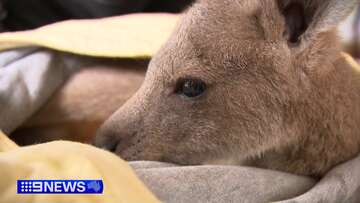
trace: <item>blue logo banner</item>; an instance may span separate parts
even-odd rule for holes
[[[20,194],[102,194],[104,189],[103,180],[17,180],[17,193]]]

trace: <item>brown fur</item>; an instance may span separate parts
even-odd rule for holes
[[[11,136],[18,144],[25,145],[61,139],[84,142],[90,142],[99,126],[113,113],[133,95],[140,86],[143,81],[148,61],[130,60],[116,60],[118,61],[100,60],[94,64],[88,65],[74,74],[58,92],[51,98],[49,102],[25,123],[21,128],[16,130]],[[78,57],[78,60],[89,60]]]
[[[183,164],[192,164],[215,163],[226,161],[232,164],[252,165],[306,175],[322,175],[335,165],[353,157],[360,152],[360,76],[345,61],[340,53],[339,42],[334,28],[350,13],[356,2],[352,0],[339,1],[335,0],[318,1],[302,0],[297,1],[255,0],[203,0],[195,4],[185,15],[169,41],[151,61],[144,83],[138,92],[105,123],[99,132],[95,141],[97,146],[109,149],[129,160],[137,160],[141,159],[167,161]],[[205,81],[208,87],[204,95],[194,99],[185,98],[173,92],[177,81],[181,77],[194,77]],[[285,9],[294,3],[301,3],[305,10],[306,29],[303,33],[299,30],[299,42],[290,43],[292,31],[297,28],[294,23],[302,23],[298,15],[288,20]]]

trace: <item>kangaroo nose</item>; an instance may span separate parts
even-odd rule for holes
[[[134,108],[132,103],[129,101],[125,104],[107,120],[105,122],[98,130],[94,138],[93,143],[94,146],[113,152],[119,155],[125,150],[129,148],[133,147],[133,139],[137,133],[137,129],[138,129],[141,122],[141,118],[136,106]]]
[[[117,148],[117,147],[120,143],[121,139],[120,136],[116,135],[118,134],[112,130],[110,130],[105,127],[101,127],[97,132],[94,139],[92,144],[97,147],[100,148],[107,150],[111,152],[116,152]]]

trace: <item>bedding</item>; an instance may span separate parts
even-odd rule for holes
[[[287,203],[294,202],[304,203],[311,202],[351,202],[356,203],[360,201],[360,156],[333,169],[321,180],[268,170],[237,166],[178,166],[166,163],[148,162],[137,162],[127,163],[110,153],[85,144],[63,141],[59,141],[18,148],[6,135],[0,134],[0,202],[142,202],[207,202],[273,202],[278,201]],[[176,16],[170,19],[168,15],[157,15],[151,20],[143,20],[152,16],[142,14],[97,20],[73,21],[65,22],[26,32],[0,34],[0,96],[0,129],[9,134],[18,127],[44,104],[49,98],[83,62],[80,57],[63,53],[68,52],[75,54],[120,58],[125,57],[150,57],[161,45],[169,34],[176,21]],[[16,195],[15,181],[22,178],[48,178],[52,179],[61,178],[69,179],[76,178],[103,179],[106,187],[104,196],[74,195],[69,196],[53,195]],[[153,28],[148,31],[139,31],[138,26],[146,24]],[[360,68],[349,55],[343,55],[356,68]],[[106,38],[103,34],[106,29]],[[94,29],[100,27],[104,29]]]
[[[135,175],[127,163],[109,152],[92,147],[88,145],[63,141],[51,142],[45,144],[26,147],[19,147],[6,138],[4,134],[0,133],[0,166],[0,175],[1,179],[0,184],[0,202],[12,203],[27,202],[36,202],[47,203],[54,202],[58,203],[65,202],[74,202],[82,203],[86,202],[111,203],[145,202],[152,203],[159,202],[155,196],[151,193]],[[103,194],[99,195],[53,195],[49,194],[33,195],[17,195],[16,181],[20,179],[65,179],[89,179],[94,180],[102,179],[105,186]]]

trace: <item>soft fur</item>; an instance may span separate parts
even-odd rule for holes
[[[97,135],[95,142],[97,146],[109,149],[129,160],[137,160],[141,159],[166,161],[184,164],[225,163],[251,165],[306,175],[321,176],[334,166],[355,156],[360,150],[360,75],[345,60],[341,53],[335,27],[355,8],[356,0],[323,0],[203,0],[196,3],[188,10],[172,36],[157,55],[152,60],[144,83],[138,92],[105,123]],[[201,79],[207,83],[208,88],[204,95],[194,99],[189,99],[174,93],[176,81],[184,77],[192,77]]]

